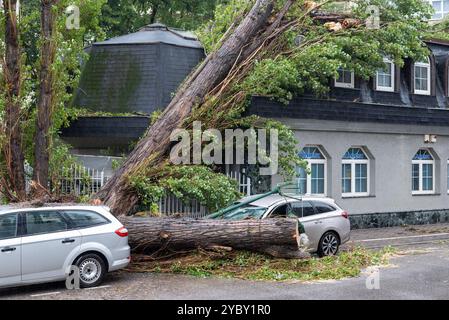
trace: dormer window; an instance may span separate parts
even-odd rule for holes
[[[430,91],[431,85],[431,73],[430,60],[428,59],[424,62],[416,62],[414,65],[414,93],[422,95],[430,95],[431,89]]]
[[[394,86],[395,82],[394,80],[395,78],[395,70],[394,63],[390,60],[386,58],[384,58],[385,68],[382,69],[377,71],[376,78],[376,90],[381,91],[394,92],[395,88]]]
[[[335,87],[348,88],[354,88],[354,74],[355,73],[350,70],[342,68],[338,68],[338,78],[335,79]]]
[[[449,12],[449,0],[427,0],[431,3],[434,10],[434,13],[432,17],[432,20],[439,20],[444,18]]]

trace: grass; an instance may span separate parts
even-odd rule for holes
[[[277,259],[255,253],[241,251],[217,255],[202,251],[198,251],[184,256],[166,260],[151,260],[143,256],[133,257],[134,261],[128,270],[134,272],[147,272],[181,274],[204,278],[213,277],[236,278],[250,280],[281,281],[293,280],[304,281],[339,279],[358,276],[365,267],[376,265],[387,265],[389,258],[394,251],[390,246],[376,252],[361,247],[357,247],[347,251],[343,252],[336,256],[320,258],[316,257],[300,260]]]

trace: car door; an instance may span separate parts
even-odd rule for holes
[[[22,280],[26,282],[39,280],[62,279],[65,277],[65,268],[68,263],[73,263],[67,261],[69,256],[80,250],[81,242],[82,238],[80,232],[76,230],[69,230],[68,222],[65,219],[58,211],[36,211],[25,213],[25,235],[22,239]]]
[[[337,232],[340,234],[342,223],[345,223],[349,220],[345,219],[342,219],[342,216],[334,205],[320,201],[312,201],[318,216],[320,217],[320,221],[322,221],[323,227],[326,230],[332,230]]]
[[[0,215],[0,287],[3,286],[18,284],[21,282],[21,238],[19,232],[19,215],[15,213],[13,214],[8,214]]]
[[[310,201],[298,201],[292,203],[292,213],[299,218],[299,221],[304,225],[305,232],[309,239],[309,248],[314,249],[318,247],[318,244],[323,233],[323,224],[321,220],[319,215],[317,215],[313,205]]]

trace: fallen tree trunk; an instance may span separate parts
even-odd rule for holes
[[[121,221],[129,231],[129,243],[134,252],[158,255],[163,252],[182,252],[201,248],[205,249],[224,248],[229,247],[236,250],[245,250],[263,253],[279,258],[301,258],[308,257],[308,254],[301,250],[298,245],[298,221],[294,219],[238,220],[218,220],[204,219],[200,220],[190,219],[155,218],[142,218],[120,217]]]
[[[183,121],[189,116],[194,106],[201,103],[206,95],[227,76],[232,67],[247,57],[241,55],[252,53],[245,51],[245,47],[250,46],[256,36],[264,32],[269,25],[269,21],[274,5],[274,0],[257,0],[252,8],[242,21],[223,43],[217,51],[211,54],[195,73],[187,80],[160,117],[149,129],[146,134],[137,145],[121,168],[111,177],[96,197],[102,200],[111,210],[116,215],[122,215],[130,213],[138,201],[138,197],[129,188],[128,177],[141,167],[149,165],[153,167],[165,160],[170,148],[170,136],[173,131],[181,126]]]

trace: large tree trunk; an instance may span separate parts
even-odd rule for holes
[[[301,258],[309,256],[299,248],[297,239],[299,235],[297,219],[236,220],[216,220],[204,219],[200,220],[190,219],[146,218],[140,218],[120,217],[121,222],[125,225],[129,232],[129,243],[134,252],[150,254],[169,252],[181,252],[201,248],[207,249],[212,248],[230,247],[233,249],[259,252],[282,258]]]
[[[56,52],[54,35],[55,23],[55,17],[53,13],[53,6],[57,4],[60,0],[41,0],[41,34],[42,42],[40,66],[40,90],[38,106],[37,125],[35,140],[35,162],[33,180],[45,188],[48,188],[49,165],[50,129],[54,95],[53,86],[54,77],[51,69],[55,59]]]
[[[253,7],[237,28],[224,41],[222,45],[216,52],[212,53],[192,76],[187,80],[161,116],[150,128],[130,155],[125,163],[114,175],[97,195],[106,205],[110,207],[113,213],[117,215],[129,213],[137,202],[137,196],[129,190],[127,177],[152,158],[152,165],[164,159],[169,152],[170,142],[170,135],[175,129],[180,127],[182,123],[189,115],[194,105],[202,102],[207,93],[217,85],[225,78],[236,62],[241,61],[245,58],[245,54],[251,54],[243,49],[252,43],[256,36],[265,30],[273,9],[273,0],[257,0]]]
[[[24,162],[24,155],[22,149],[22,143],[20,127],[20,100],[21,83],[20,60],[21,56],[19,44],[19,36],[16,12],[17,0],[3,0],[3,4],[5,15],[5,60],[3,64],[3,71],[5,79],[5,125],[4,130],[6,137],[6,141],[3,147],[3,155],[5,159],[7,174],[3,183],[3,191],[9,200],[22,201],[26,199],[25,185]]]

